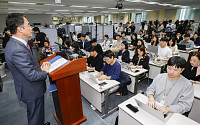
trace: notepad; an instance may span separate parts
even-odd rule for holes
[[[49,92],[52,92],[57,91],[57,87],[56,84],[50,84],[49,87]]]
[[[59,56],[57,56],[47,62],[50,62],[51,63],[49,73],[50,73],[61,66],[68,63],[69,62],[71,62],[62,57],[58,55]]]

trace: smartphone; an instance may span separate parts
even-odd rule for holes
[[[105,82],[103,82],[97,85],[101,86],[108,84]]]
[[[135,70],[135,73],[141,71],[139,70]]]
[[[89,74],[91,72],[96,72],[93,70],[88,70]]]
[[[135,113],[139,111],[137,107],[130,105],[132,104],[127,104],[126,107],[133,111]]]

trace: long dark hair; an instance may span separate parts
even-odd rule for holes
[[[172,43],[172,47],[175,46],[175,38],[170,38],[167,44],[167,46],[171,46],[169,45],[169,41],[171,41],[172,39],[173,45]]]
[[[159,43],[159,39],[157,35],[154,35],[151,42],[151,45],[154,45],[154,43],[153,38],[156,37],[156,42],[155,46],[157,46]]]
[[[146,50],[145,46],[141,46],[140,48],[136,48],[137,50],[135,52],[134,58],[137,59],[138,57],[138,49],[141,51],[143,51],[143,55],[142,55],[144,59],[146,55]]]

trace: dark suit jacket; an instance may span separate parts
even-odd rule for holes
[[[84,43],[84,49],[83,46],[83,42],[81,41],[80,45],[80,49],[82,49],[86,50],[91,46],[90,42],[86,39]]]
[[[13,76],[16,92],[18,96],[19,100],[32,100],[37,98],[43,96],[46,90],[46,85],[45,80],[47,76],[47,74],[45,71],[41,71],[40,66],[37,61],[33,56],[30,50],[21,42],[13,38],[10,38],[10,39],[6,46],[5,51],[5,58],[8,66]]]
[[[122,56],[122,61],[128,63],[130,62],[130,57],[129,59],[130,55],[128,50],[126,50],[123,54],[121,49],[118,53],[118,56]]]

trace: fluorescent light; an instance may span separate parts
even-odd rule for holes
[[[154,11],[152,10],[143,10],[146,11]]]
[[[36,5],[36,3],[31,3],[19,2],[7,2],[10,4],[23,4],[32,5]]]
[[[8,8],[8,10],[12,10],[19,11],[28,11],[28,9],[20,9],[12,8]]]
[[[83,14],[81,13],[72,13],[78,15]]]
[[[168,4],[162,3],[164,4],[159,3],[158,5],[165,6],[171,6],[173,4]]]
[[[134,9],[137,11],[141,11],[145,9],[143,9]]]
[[[70,10],[53,10],[56,11],[65,11],[65,12]]]
[[[120,12],[123,13],[130,13],[128,12]]]
[[[157,2],[153,2],[143,1],[142,2],[146,4],[152,4],[150,5],[157,4],[161,4]]]
[[[69,6],[72,7],[85,8],[89,6],[82,6],[74,5]]]
[[[181,5],[171,5],[169,6],[176,7],[181,7]]]
[[[113,13],[120,13],[118,12],[110,12]]]
[[[15,12],[7,12],[10,13],[17,13]],[[23,12],[16,12],[19,13],[25,13]]]
[[[45,4],[43,5],[52,6],[64,6],[66,5],[56,4]]]
[[[98,12],[99,11],[86,11],[92,13]]]
[[[135,9],[126,8],[124,9],[122,9],[122,11],[125,10],[126,11],[133,10]]]
[[[109,8],[107,9],[111,9],[114,10],[119,8]]]
[[[71,13],[59,13],[62,14],[66,14],[67,15]]]
[[[99,13],[109,13],[109,11],[102,11]]]
[[[102,9],[107,7],[92,7],[90,8]]]
[[[51,11],[48,9],[35,9],[35,11]]]
[[[144,1],[141,0],[126,0],[124,1],[130,2],[134,2],[139,3]]]
[[[59,13],[45,13],[46,14],[50,14],[54,15],[55,14],[55,15]]]
[[[29,12],[27,13],[34,14],[41,14],[43,12]]]
[[[74,10],[71,12],[83,12],[85,11],[79,10]]]

